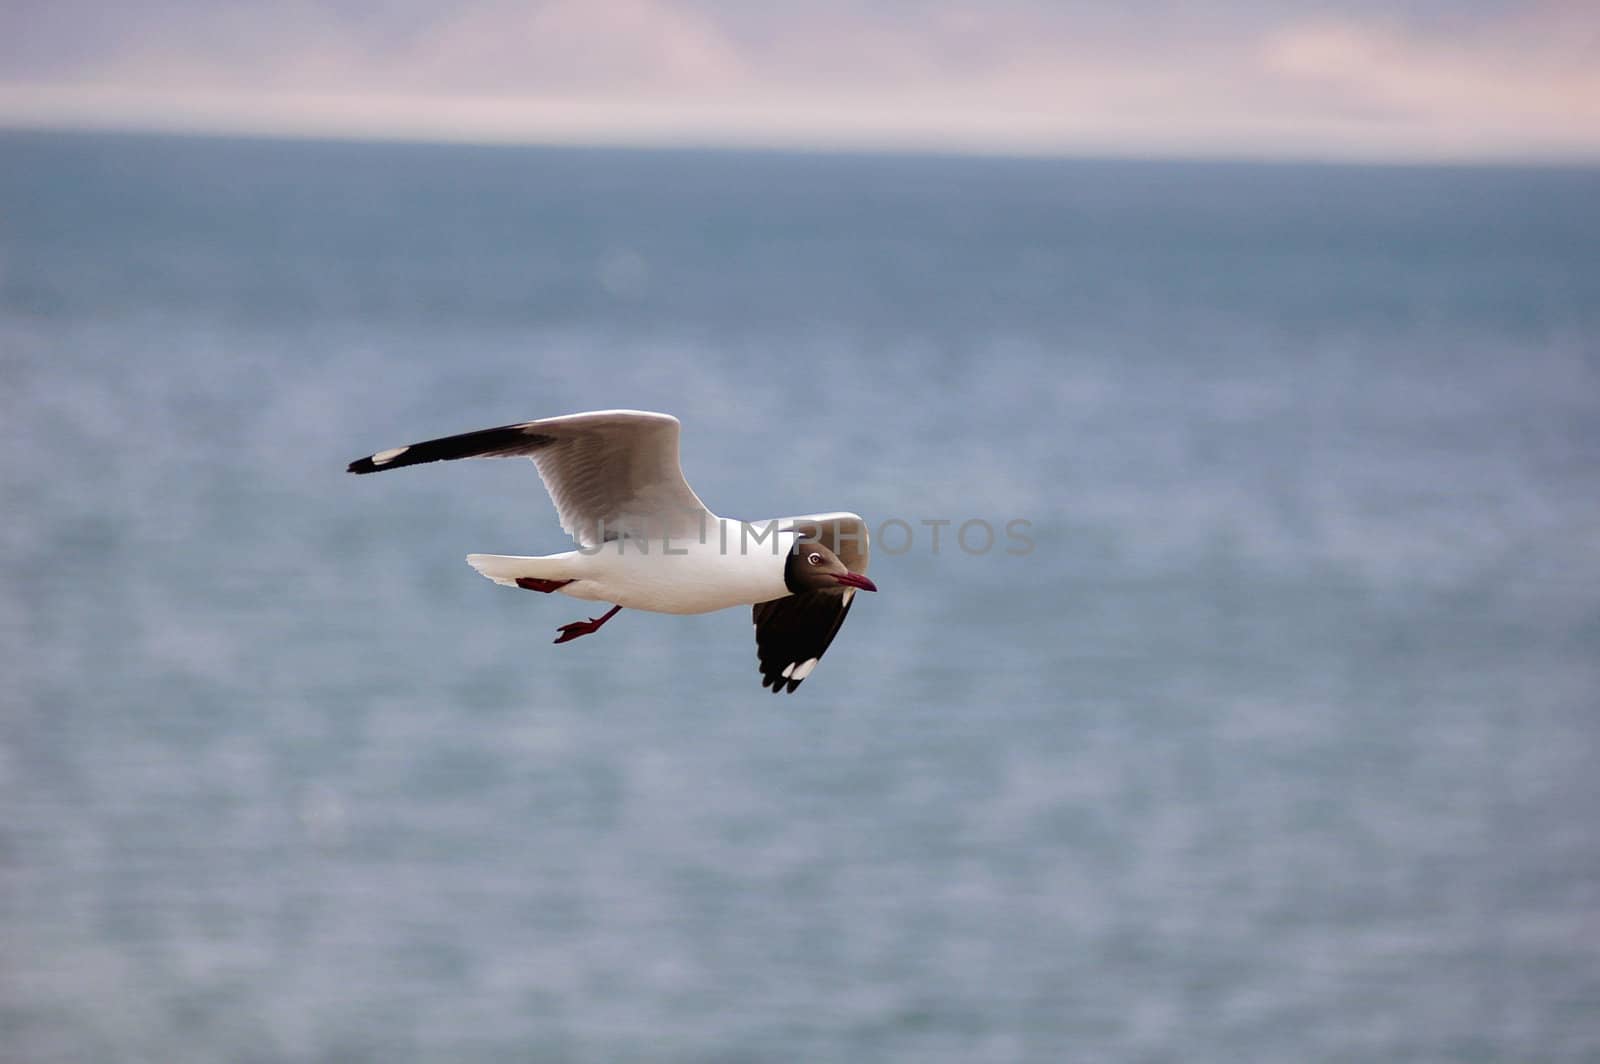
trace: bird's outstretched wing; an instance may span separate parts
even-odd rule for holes
[[[476,457],[528,457],[534,462],[566,530],[581,546],[592,547],[617,537],[689,539],[716,520],[686,482],[679,465],[679,421],[670,415],[644,411],[614,410],[575,414],[485,429],[379,452],[350,463],[348,472],[362,474],[437,461]]]
[[[758,604],[753,607],[759,665],[763,687],[770,687],[773,692],[794,691],[816,666],[848,614],[855,592],[849,588],[838,593],[827,591],[809,591]]]

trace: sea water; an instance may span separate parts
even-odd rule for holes
[[[532,149],[6,134],[0,144],[0,1054],[16,1062],[147,1061],[1584,1061],[1600,1048],[1600,172]],[[851,509],[879,530],[872,579],[819,668],[793,696],[761,689],[747,611],[683,618],[624,611],[593,637],[553,647],[556,626],[593,614],[591,604],[497,587],[470,571],[463,555],[569,550],[533,468],[522,461],[450,463],[355,479],[344,464],[381,448],[512,421],[613,406],[676,413],[688,479],[715,512],[741,518]]]

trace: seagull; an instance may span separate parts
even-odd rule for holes
[[[855,513],[837,512],[750,522],[717,517],[693,493],[679,466],[679,419],[667,414],[628,409],[573,414],[490,428],[381,451],[349,463],[348,473],[363,474],[444,460],[525,456],[532,460],[576,550],[548,556],[467,555],[467,563],[496,584],[612,604],[602,616],[559,626],[557,644],[595,633],[623,608],[673,614],[696,614],[742,605],[752,606],[762,687],[791,693],[812,673],[843,623],[856,592],[878,590],[868,577],[869,539],[866,523]]]

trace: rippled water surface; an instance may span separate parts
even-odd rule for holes
[[[1600,176],[1591,173],[561,151],[4,135],[0,153],[0,1055],[15,1061],[1584,1061],[1600,1056]],[[589,605],[493,587],[462,564],[466,552],[550,553],[568,546],[530,465],[482,461],[349,478],[344,463],[381,447],[514,420],[609,406],[667,410],[683,418],[685,469],[713,510],[746,518],[846,508],[913,526],[909,550],[874,554],[878,596],[862,596],[827,659],[793,697],[761,690],[745,611],[678,618],[624,612],[599,635],[556,648],[553,630]],[[966,554],[949,537],[967,519],[1030,521],[1032,552]]]

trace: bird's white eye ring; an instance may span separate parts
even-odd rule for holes
[[[822,556],[816,552],[811,552],[808,557],[808,562],[813,565],[819,565],[822,561]]]

